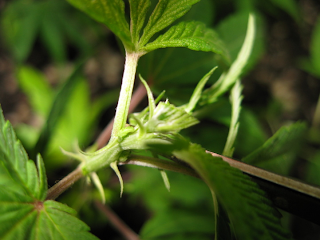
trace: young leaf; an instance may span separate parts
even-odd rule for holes
[[[177,19],[183,16],[191,7],[191,6],[200,1],[201,0],[183,0],[185,1],[177,0],[160,0],[151,15],[146,26],[143,31],[143,34],[140,40],[139,44],[141,47],[147,44],[147,43],[154,34],[160,31],[168,26],[172,23]]]
[[[232,64],[229,70],[219,78],[219,79],[211,88],[204,92],[203,99],[204,103],[202,104],[215,102],[219,96],[226,92],[237,80],[240,76],[243,70],[246,65],[252,49],[254,41],[255,33],[255,19],[253,15],[249,15],[248,27],[246,35],[245,40],[240,51],[236,60]]]
[[[280,226],[280,220],[277,216],[277,214],[270,201],[265,197],[265,193],[253,182],[239,170],[232,167],[221,159],[212,156],[206,153],[204,149],[195,144],[190,144],[186,149],[172,151],[175,157],[188,163],[201,177],[216,195],[219,201],[227,212],[231,222],[239,239],[245,239],[249,240],[262,239],[279,240],[290,239],[286,231]]]
[[[200,22],[193,21],[191,22],[182,22],[176,25],[171,27],[165,34],[161,35],[154,41],[146,45],[141,49],[149,52],[158,48],[175,47],[186,47],[192,50],[199,51],[214,52],[223,56],[226,61],[229,61],[228,53],[222,42],[218,37],[216,33],[211,29],[206,28],[204,24]]]
[[[305,133],[306,129],[306,124],[298,122],[289,126],[285,126],[281,128],[259,148],[241,160],[250,164],[262,162],[276,157],[281,155],[289,151],[296,150],[302,139]]]
[[[9,240],[14,239],[18,240],[31,239],[75,239],[97,239],[88,232],[89,227],[74,216],[76,212],[65,205],[52,201],[44,201],[47,193],[47,183],[44,165],[41,157],[38,155],[37,168],[32,160],[28,160],[25,150],[17,139],[10,123],[5,121],[1,110],[0,115],[0,227],[0,238],[4,240]]]
[[[198,120],[181,108],[178,108],[166,101],[167,102],[160,102],[157,106],[154,112],[154,116],[146,123],[146,128],[148,132],[178,132],[183,129],[189,127],[198,123]]]
[[[215,67],[200,80],[193,93],[191,97],[189,102],[185,108],[185,111],[189,113],[193,111],[196,106],[198,102],[201,97],[202,91],[205,85],[213,73],[217,68],[218,67]]]
[[[231,92],[230,100],[232,105],[232,115],[231,122],[228,135],[227,140],[223,153],[224,156],[232,157],[234,151],[234,147],[233,147],[236,137],[238,133],[239,123],[239,119],[241,107],[242,95],[241,97],[242,86],[239,81],[237,81],[233,88]]]
[[[137,44],[140,38],[140,32],[144,24],[146,16],[146,14],[150,6],[150,0],[129,0],[130,6],[130,17],[131,21],[130,26],[130,30],[133,44]]]
[[[113,33],[118,37],[119,37],[122,42],[127,50],[133,50],[133,46],[132,42],[128,23],[125,17],[125,5],[123,0],[114,0],[110,1],[102,0],[94,0],[96,1],[88,0],[68,0],[68,2],[86,13],[91,17],[97,21],[103,23],[108,26]]]

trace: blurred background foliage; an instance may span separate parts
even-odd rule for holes
[[[99,134],[112,118],[117,100],[124,60],[122,47],[108,29],[72,7],[65,0],[13,0],[0,3],[1,10],[0,67],[0,102],[6,118],[13,123],[18,136],[31,156],[40,151],[44,158],[50,185],[70,172],[78,164],[61,154],[60,147],[70,152],[77,143],[84,150],[93,143]],[[257,33],[252,54],[243,75],[244,94],[239,133],[236,143],[235,157],[241,159],[258,148],[282,126],[300,120],[307,124],[308,132],[297,148],[292,148],[286,153],[267,161],[253,163],[268,170],[303,180],[309,183],[320,185],[320,5],[318,0],[227,0],[223,1],[203,0],[191,9],[181,20],[199,20],[214,28],[226,45],[233,61],[236,57],[245,37],[248,12],[253,11],[257,17]],[[107,168],[98,173],[105,187],[107,202],[125,222],[146,239],[212,239],[214,219],[210,193],[205,185],[200,180],[168,172],[172,191],[167,191],[162,181],[159,171],[135,166],[120,167],[125,179],[125,195],[119,200],[119,186],[116,176]],[[184,104],[189,98],[198,81],[214,66],[220,66],[209,81],[208,86],[215,82],[226,66],[216,55],[179,48],[158,49],[143,57],[139,63],[138,71],[150,84],[155,95],[166,89],[165,97],[175,104]],[[197,113],[202,122],[182,133],[211,151],[222,153],[230,122],[231,108],[227,95],[204,111]],[[102,239],[120,239],[103,215],[93,205],[93,201],[99,198],[98,192],[83,180],[58,199],[76,209],[80,217],[91,226],[93,233]],[[285,226],[293,232],[295,239],[320,239],[319,227],[283,212]],[[148,104],[144,100],[136,110],[144,108]]]

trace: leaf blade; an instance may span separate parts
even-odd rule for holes
[[[237,235],[241,239],[261,239],[261,235],[265,239],[290,239],[288,233],[280,227],[280,222],[274,209],[271,202],[266,198],[264,192],[258,188],[257,184],[253,182],[239,170],[232,167],[221,159],[212,156],[206,153],[204,149],[195,144],[189,144],[190,147],[173,151],[174,156],[190,164],[198,173],[207,184],[215,193],[224,208],[227,212],[234,227]]]
[[[181,22],[178,24],[171,27],[167,32],[159,36],[154,42],[148,43],[145,47],[141,48],[146,51],[151,51],[159,48],[172,47],[186,47],[192,50],[199,51],[213,52],[222,55],[225,60],[229,62],[228,52],[224,46],[223,42],[219,39],[217,35],[212,29],[206,28],[204,24],[200,22],[193,21],[189,22]]]
[[[88,0],[68,0],[68,2],[77,8],[81,10],[97,21],[103,23],[118,37],[119,37],[127,50],[133,50],[133,45],[131,41],[131,37],[128,23],[125,17],[125,13],[124,8],[125,8],[123,0],[116,0],[110,1],[98,0],[94,1]]]
[[[182,16],[196,3],[201,0],[160,0],[151,15],[146,26],[143,31],[143,34],[139,43],[141,47],[147,44],[147,43],[154,34],[162,30],[169,25]]]

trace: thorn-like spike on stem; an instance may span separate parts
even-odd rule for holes
[[[147,91],[148,100],[149,104],[149,121],[153,116],[155,108],[155,101],[150,88],[147,83],[142,77],[140,74],[139,77],[141,81],[145,87]]]
[[[122,197],[124,187],[123,186],[123,180],[120,172],[117,165],[117,162],[112,162],[110,165],[111,168],[113,169],[117,176],[119,180],[120,184],[120,197]]]
[[[102,203],[105,204],[106,198],[105,200],[105,195],[104,191],[103,186],[98,176],[95,172],[92,172],[90,175],[92,180],[94,184],[97,188],[100,194],[102,199]]]
[[[164,170],[160,170],[161,175],[165,185],[166,189],[170,192],[170,184],[169,179],[165,171]]]

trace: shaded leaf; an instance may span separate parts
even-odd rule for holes
[[[47,120],[41,132],[33,151],[34,156],[37,152],[43,153],[47,146],[50,139],[56,128],[58,122],[62,114],[66,107],[66,104],[70,98],[70,96],[76,84],[79,80],[79,73],[82,68],[82,64],[79,64],[76,69],[72,74],[67,80],[62,87],[55,97],[52,104]]]
[[[20,87],[24,93],[28,96],[29,101],[33,110],[43,117],[47,116],[53,99],[53,93],[47,81],[43,75],[39,72],[29,67],[21,67],[18,71],[18,76],[17,78],[19,82]]]
[[[147,43],[154,34],[162,30],[168,26],[172,23],[177,19],[183,16],[191,8],[190,7],[201,0],[160,0],[151,15],[146,26],[143,31],[143,34],[141,38],[139,43],[141,47],[147,44]]]
[[[205,150],[198,145],[190,144],[188,148],[181,150],[177,150],[173,152],[176,157],[190,164],[207,184],[211,190],[213,190],[219,201],[227,212],[231,222],[239,239],[255,240],[256,239],[268,239],[272,240],[283,239],[290,239],[288,233],[281,227],[277,212],[273,209],[272,204],[266,197],[264,192],[260,190],[256,183],[252,182],[249,177],[245,175],[239,170],[232,167],[221,159],[212,156],[206,153]]]
[[[97,21],[103,23],[108,26],[113,33],[118,37],[119,37],[127,50],[133,50],[133,45],[131,41],[131,37],[128,23],[125,17],[125,6],[123,0],[115,0],[111,1],[99,0],[91,1],[93,0],[68,0],[68,2],[86,13],[91,17]]]
[[[241,160],[245,162],[251,164],[255,163],[259,163],[277,157],[290,151],[296,151],[306,131],[306,127],[305,123],[298,122],[281,128],[259,148]]]
[[[143,227],[140,233],[140,237],[143,239],[166,239],[176,237],[183,233],[185,236],[191,236],[194,234],[198,234],[197,239],[202,239],[202,234],[205,237],[209,237],[213,235],[214,231],[214,217],[207,215],[199,213],[186,212],[179,210],[172,210],[169,212],[161,212],[156,215],[147,222]],[[186,239],[190,239],[189,237]]]
[[[301,19],[301,17],[298,3],[296,1],[292,0],[271,0],[271,2],[288,13],[295,21],[299,22]]]
[[[159,48],[174,47],[186,47],[192,50],[201,51],[214,52],[223,56],[228,61],[228,52],[222,42],[218,37],[216,33],[211,29],[205,27],[204,23],[198,22],[193,21],[191,22],[182,22],[172,27],[165,33],[152,42],[147,44],[142,50],[151,51]]]
[[[131,22],[130,26],[130,30],[132,38],[132,43],[137,44],[140,38],[140,32],[144,24],[148,9],[149,9],[150,5],[150,0],[131,0],[129,1],[130,5],[130,18]]]

